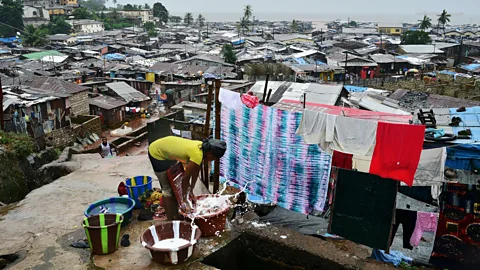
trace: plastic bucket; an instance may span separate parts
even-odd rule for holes
[[[165,222],[161,222],[154,226],[149,227],[140,237],[140,241],[142,245],[149,250],[153,261],[165,265],[173,265],[185,262],[193,253],[194,246],[203,233],[197,227],[192,237],[192,228],[191,224],[184,221],[167,221]],[[187,240],[184,245],[171,249],[153,247],[157,240],[160,241],[167,239],[171,239],[173,238],[178,238]]]
[[[115,252],[118,248],[119,241],[120,237],[120,231],[121,225],[123,221],[123,216],[120,214],[98,214],[100,215],[95,215],[85,218],[81,225],[84,227],[88,242],[89,242],[90,248],[93,254],[100,255],[109,254]]]
[[[132,199],[124,197],[113,197],[111,198],[97,201],[91,204],[84,212],[85,217],[89,217],[93,215],[104,214],[119,214],[123,215],[123,220],[122,227],[128,225],[131,219],[134,206],[135,206],[135,201]]]
[[[133,199],[135,202],[135,208],[139,209],[143,208],[138,198],[146,191],[152,189],[152,177],[148,176],[136,176],[131,178],[127,178],[125,182],[125,186],[126,186],[129,198]]]
[[[201,216],[195,217],[194,223],[198,226],[202,233],[203,237],[208,237],[215,236],[217,231],[221,232],[224,230],[226,222],[227,214],[231,208],[227,207],[225,209],[221,209],[218,211],[212,214]],[[179,210],[180,214],[188,221],[191,222],[191,220],[183,211]],[[197,200],[207,197],[217,196],[216,195],[212,195],[201,195],[197,196]]]

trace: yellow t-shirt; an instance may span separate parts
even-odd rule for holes
[[[152,157],[158,160],[176,160],[186,164],[190,161],[194,162],[195,164],[200,165],[202,161],[203,157],[203,152],[201,149],[202,142],[195,140],[191,140],[173,136],[167,136],[169,137],[162,138],[155,141],[149,146],[149,152]]]

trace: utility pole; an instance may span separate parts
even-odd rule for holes
[[[347,84],[346,83],[347,67],[348,55],[348,51],[345,51],[346,56],[345,59],[345,63],[344,67],[345,71],[343,81],[343,85]]]
[[[205,124],[204,129],[204,134],[205,138],[208,138],[210,134],[210,125],[211,115],[212,103],[213,85],[213,81],[208,80],[207,83],[208,90],[207,103],[207,108]],[[207,189],[209,189],[209,163],[204,161],[203,166],[204,164],[203,172],[204,170],[204,183]]]
[[[220,139],[221,112],[221,108],[219,98],[219,93],[221,86],[221,80],[219,79],[215,79],[215,139]],[[214,179],[213,194],[217,193],[219,189],[219,184],[220,166],[220,162],[218,158],[215,159],[214,174]]]
[[[0,127],[2,131],[5,131],[4,120],[4,116],[3,99],[3,91],[1,79],[0,77],[0,99],[1,103],[0,108]]]
[[[463,40],[464,36],[461,36],[461,39],[460,48],[457,55],[457,61],[456,65],[459,65],[461,61],[461,57],[463,49]]]
[[[323,45],[323,27],[321,30],[320,36],[321,34],[321,45]]]
[[[206,35],[207,40],[209,37],[209,26],[207,21],[206,26],[207,30]]]

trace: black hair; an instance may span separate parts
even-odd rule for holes
[[[219,158],[223,157],[227,147],[225,141],[220,140],[219,140],[211,137],[204,139],[202,143],[202,147],[201,147],[204,153],[208,152],[212,153],[215,158]]]

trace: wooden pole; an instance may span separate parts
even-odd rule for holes
[[[215,137],[216,139],[220,139],[220,127],[221,123],[220,119],[221,115],[221,108],[219,100],[219,94],[221,86],[221,80],[217,79],[215,81]],[[220,165],[219,159],[215,159],[214,174],[214,181],[213,194],[217,193],[219,189],[219,185]]]
[[[205,138],[208,138],[210,134],[210,122],[211,116],[212,102],[213,86],[213,82],[209,82],[212,84],[208,84],[208,81],[207,84],[208,89],[207,104],[207,108],[205,124],[204,129],[204,134]],[[204,183],[207,189],[209,189],[209,163],[207,162],[203,162],[203,177]]]
[[[3,131],[5,131],[4,120],[4,115],[3,98],[3,91],[1,79],[0,77],[0,103],[1,101],[0,108],[0,129]]]

